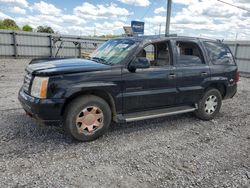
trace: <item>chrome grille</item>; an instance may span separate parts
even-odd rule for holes
[[[24,78],[23,88],[24,92],[27,92],[25,93],[29,94],[30,84],[31,84],[32,76],[31,74],[27,73]]]

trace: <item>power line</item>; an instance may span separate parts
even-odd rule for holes
[[[153,8],[153,3],[151,3],[141,18],[141,21],[148,13],[150,9],[151,11],[152,6]]]
[[[153,7],[153,3],[151,3],[144,13],[140,19],[141,20],[143,20],[145,17],[149,12],[149,10],[150,12]],[[149,21],[146,22],[149,24],[149,29],[150,27],[151,22]],[[166,0],[161,0],[161,4],[162,3]],[[158,25],[161,27],[160,25],[162,24]],[[156,30],[155,33],[156,35]]]
[[[216,0],[218,1],[225,4],[235,7],[239,9],[240,9],[250,12],[250,10],[243,7],[238,6],[227,2],[220,0]]]

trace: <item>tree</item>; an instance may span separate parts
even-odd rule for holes
[[[5,29],[16,30],[20,30],[20,29],[14,20],[10,19],[4,19],[4,20],[0,22],[0,29]]]
[[[33,28],[32,27],[28,25],[24,25],[22,28],[23,32],[24,31],[32,32],[33,30]]]
[[[4,21],[0,20],[0,29],[3,29],[3,22]]]
[[[51,27],[47,26],[38,26],[37,28],[37,32],[48,33],[54,33],[54,31]]]

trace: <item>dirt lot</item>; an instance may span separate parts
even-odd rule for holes
[[[24,68],[28,60],[10,60],[2,59],[0,63],[0,170],[0,187],[82,187],[204,187],[250,187],[250,79],[242,78],[239,84],[239,90],[237,96],[231,100],[224,101],[220,115],[214,120],[206,122],[198,119],[189,114],[133,123],[113,125],[105,136],[91,143],[78,143],[67,137],[60,127],[47,127],[39,126],[37,122],[26,116],[21,108],[17,99],[17,93],[23,81]]]

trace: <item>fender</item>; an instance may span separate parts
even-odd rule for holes
[[[205,88],[209,87],[209,85],[214,84],[223,84],[225,87],[228,86],[229,82],[227,77],[218,76],[216,77],[212,77],[208,79],[204,80],[203,85],[204,89]]]
[[[111,107],[111,109],[115,120],[115,116],[117,113],[121,113],[122,109],[122,98],[120,94],[121,91],[116,83],[110,82],[90,82],[88,83],[82,83],[76,84],[66,90],[63,97],[66,99],[66,103],[72,99],[80,95],[89,94],[91,94],[99,96],[108,102]]]

